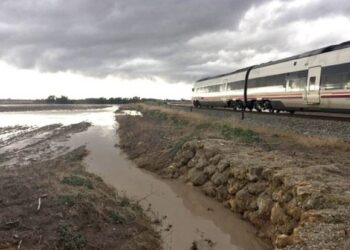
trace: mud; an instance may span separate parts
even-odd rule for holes
[[[273,134],[261,134],[224,124],[220,124],[219,120],[211,121],[187,114],[177,114],[172,111],[160,110],[153,107],[148,108],[144,106],[137,109],[142,112],[143,116],[135,117],[127,116],[118,118],[120,125],[121,146],[140,167],[153,171],[166,178],[177,179],[194,186],[210,197],[218,201],[232,211],[253,224],[259,231],[260,236],[271,240],[275,248],[294,249],[349,249],[350,245],[349,233],[350,187],[348,180],[350,159],[346,150],[338,147],[309,147],[284,138],[277,137]]]
[[[81,144],[71,148],[67,143],[72,136],[87,130],[92,125],[87,121],[69,125],[67,120],[61,119],[68,125],[56,124],[37,126],[33,124],[50,123],[51,119],[44,121],[48,117],[41,117],[37,114],[36,121],[26,121],[31,125],[23,126],[10,126],[11,119],[7,120],[9,125],[0,129],[0,240],[0,249],[160,249],[160,237],[139,205],[125,196],[117,196],[113,188],[105,184],[101,178],[86,171],[82,161],[89,152]]]

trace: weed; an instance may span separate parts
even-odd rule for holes
[[[237,138],[241,139],[245,141],[252,142],[258,142],[262,139],[260,139],[258,134],[255,132],[249,129],[245,129],[237,127],[232,127],[228,125],[223,125],[221,128],[221,134],[227,139],[233,139]]]
[[[60,225],[58,229],[59,232],[60,242],[62,242],[64,250],[71,250],[84,249],[86,244],[86,241],[84,236],[79,232],[73,232],[72,228],[68,225]]]
[[[212,124],[208,122],[202,122],[204,123],[200,123],[197,125],[195,127],[196,130],[205,130],[211,128]]]
[[[64,177],[64,180],[63,178],[62,183],[67,184],[73,186],[82,186],[86,187],[90,189],[93,189],[93,185],[91,181],[87,179],[85,179],[75,175],[72,175],[68,177]]]
[[[182,138],[175,143],[171,148],[169,154],[170,152],[171,157],[175,157],[177,153],[181,150],[184,144],[190,140],[191,140],[192,136],[186,136]]]
[[[125,196],[122,196],[124,197],[121,197],[120,204],[119,202],[120,206],[124,207],[127,206],[131,205],[130,204],[130,200]]]
[[[119,214],[118,212],[112,211],[110,216],[112,220],[113,223],[116,224],[124,224],[126,222],[124,217]]]
[[[81,198],[77,196],[63,195],[61,196],[59,196],[58,199],[60,203],[68,206],[72,206],[76,204],[78,199],[79,199]]]
[[[181,128],[187,125],[188,125],[189,122],[188,121],[177,116],[171,116],[170,119],[173,124],[178,128]]]

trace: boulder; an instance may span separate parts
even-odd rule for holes
[[[241,180],[245,179],[246,175],[246,173],[247,169],[243,166],[240,166],[232,167],[232,162],[231,165],[231,171],[234,177],[240,180]]]
[[[239,180],[234,178],[230,178],[232,179],[229,179],[228,184],[228,193],[233,195],[237,193],[240,190],[247,184],[247,181],[243,180]]]
[[[270,220],[272,224],[277,225],[283,225],[288,223],[288,217],[285,213],[283,209],[279,204],[280,203],[274,203],[272,207],[271,212]]]
[[[217,186],[219,186],[223,184],[226,184],[228,181],[230,174],[230,172],[228,168],[227,170],[222,173],[217,172],[211,177],[211,181]]]
[[[181,164],[182,165],[186,165],[194,156],[195,155],[194,151],[190,150],[187,150],[183,151],[180,155],[180,157],[179,161]]]
[[[247,185],[247,186],[249,193],[254,194],[252,195],[257,195],[263,192],[263,190],[264,192],[267,186],[267,183],[265,182],[257,182],[255,183],[251,183]]]
[[[223,185],[219,186],[216,190],[216,196],[217,200],[221,202],[227,199],[228,196],[227,187]]]
[[[210,166],[205,167],[203,171],[209,176],[211,177],[216,171],[217,170],[217,166],[213,165],[208,165]]]
[[[263,172],[263,167],[258,166],[254,166],[254,167],[249,168],[247,173],[246,174],[247,181],[248,180],[252,182],[255,182],[261,178],[262,170]]]
[[[221,173],[227,169],[229,166],[230,168],[230,164],[227,160],[223,159],[225,160],[221,160],[218,165],[218,171]]]
[[[216,188],[214,184],[210,181],[208,181],[208,182],[204,184],[201,188],[202,192],[206,195],[212,197],[216,197]]]
[[[215,165],[217,165],[220,161],[222,159],[222,155],[218,154],[216,155],[209,160],[209,163]]]
[[[195,167],[188,172],[188,180],[192,182],[194,186],[200,186],[204,184],[208,179],[208,177],[203,171],[197,170]]]
[[[262,218],[269,218],[272,205],[272,201],[271,196],[266,193],[264,193],[258,197],[257,201],[258,211],[257,210],[258,215]]]

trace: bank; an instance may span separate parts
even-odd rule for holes
[[[165,178],[176,179],[195,186],[207,195],[220,202],[234,213],[238,213],[259,229],[259,236],[269,241],[275,248],[288,249],[349,249],[350,243],[349,236],[350,186],[348,182],[350,160],[348,154],[348,145],[341,142],[297,134],[287,134],[255,128],[253,124],[236,123],[223,119],[213,119],[204,115],[174,110],[161,106],[139,105],[135,106],[124,106],[123,109],[133,109],[141,112],[143,116],[118,116],[120,141],[120,146],[139,167],[155,172]]]

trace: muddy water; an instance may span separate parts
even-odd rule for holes
[[[78,146],[85,144],[90,153],[85,162],[88,170],[99,175],[108,183],[116,188],[119,194],[124,194],[135,199],[145,208],[151,208],[152,215],[163,220],[159,229],[162,233],[165,249],[189,249],[194,240],[209,239],[215,243],[214,249],[265,249],[269,247],[256,237],[251,226],[234,215],[220,204],[205,196],[194,188],[177,181],[166,181],[150,173],[137,168],[116,145],[119,139],[116,133],[118,126],[114,119],[114,111],[116,107],[102,110],[70,112],[40,112],[10,114],[4,116],[11,116],[6,125],[44,125],[56,123],[66,124],[84,121],[92,122],[94,126],[90,127],[87,131],[73,135],[67,144],[71,146]],[[25,121],[21,115],[27,116]]]

